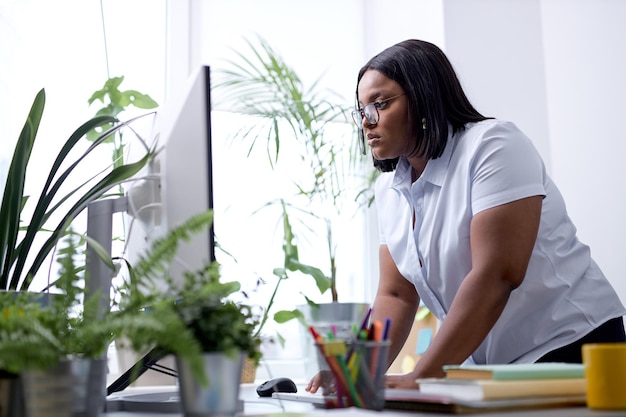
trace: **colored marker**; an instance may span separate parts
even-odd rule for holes
[[[383,335],[382,341],[383,340],[385,341],[389,339],[389,334],[390,330],[391,320],[390,318],[386,318],[384,326]]]

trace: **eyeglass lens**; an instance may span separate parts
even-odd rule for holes
[[[361,109],[353,110],[352,114],[354,122],[359,126],[361,126],[363,122],[363,118],[367,119],[368,123],[372,124],[376,124],[379,119],[379,115],[377,107],[375,103],[369,103]]]
[[[363,109],[363,114],[370,124],[375,124],[379,121],[379,116],[376,104],[375,103],[372,103],[365,105]]]

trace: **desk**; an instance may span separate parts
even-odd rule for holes
[[[383,410],[383,412],[372,411],[355,408],[327,410],[317,409],[310,404],[291,401],[281,401],[270,398],[259,398],[256,393],[256,384],[241,384],[240,398],[244,401],[244,412],[237,417],[254,416],[261,416],[265,414],[298,413],[309,416],[352,417],[362,416],[409,417],[433,417],[446,414],[440,414],[424,412]],[[518,411],[471,414],[472,417],[609,417],[626,416],[626,411],[618,411],[614,412],[590,410],[584,407],[574,407],[561,409],[546,409],[531,411]],[[112,412],[103,414],[103,417],[182,417],[182,414],[147,413],[139,412]],[[298,390],[304,390],[304,386],[298,385]]]

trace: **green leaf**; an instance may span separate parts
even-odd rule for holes
[[[113,116],[99,116],[91,119],[79,127],[68,139],[55,159],[49,175],[39,197],[24,236],[19,245],[15,246],[16,240],[6,241],[13,250],[9,249],[2,271],[2,279],[0,283],[5,288],[14,289],[27,288],[44,260],[73,219],[93,201],[104,196],[112,187],[128,179],[141,170],[152,156],[152,152],[148,151],[142,159],[134,163],[115,168],[90,189],[80,196],[70,209],[59,216],[62,220],[55,229],[36,255],[26,275],[22,276],[27,260],[32,258],[33,253],[32,246],[36,236],[50,217],[58,211],[65,201],[71,198],[80,191],[82,187],[77,188],[60,197],[56,205],[50,208],[59,190],[75,168],[98,146],[105,142],[107,138],[138,118],[119,124],[102,135],[79,157],[73,161],[63,173],[56,175],[63,164],[67,164],[66,159],[72,150],[87,132],[98,126],[117,121]]]
[[[157,107],[158,103],[154,100],[147,94],[143,94],[135,90],[128,90],[124,92],[129,98],[129,102],[133,105],[138,108],[145,109],[151,109]]]
[[[7,176],[5,188],[0,209],[0,246],[0,289],[7,289],[9,272],[15,257],[15,247],[20,226],[20,216],[25,203],[24,190],[26,171],[45,105],[45,90],[41,89],[37,94],[18,140]]]
[[[104,248],[100,243],[89,236],[85,235],[85,238],[87,242],[88,246],[98,257],[111,271],[115,271],[116,267],[110,255],[109,251]]]
[[[276,322],[280,324],[285,323],[293,319],[298,319],[305,320],[303,315],[299,310],[293,309],[295,310],[282,310],[275,313],[273,317]]]
[[[298,271],[310,276],[314,278],[316,284],[319,290],[322,294],[326,292],[330,287],[331,282],[329,278],[318,268],[313,266],[307,265],[294,260],[289,260],[287,264],[286,263],[286,268],[291,271]]]
[[[33,261],[25,279],[21,285],[27,288],[30,285],[34,276],[47,256],[53,248],[56,242],[74,218],[86,208],[88,204],[102,197],[111,188],[136,174],[143,168],[152,157],[152,154],[148,154],[136,163],[125,165],[115,169],[93,187],[76,202],[57,226],[51,235],[44,244]],[[47,217],[59,207],[63,203],[60,203],[45,215]],[[22,261],[20,265],[25,264]],[[18,271],[21,271],[21,267]]]

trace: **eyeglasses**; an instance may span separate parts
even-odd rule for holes
[[[367,104],[361,108],[357,108],[356,110],[352,111],[352,117],[356,125],[361,129],[363,125],[363,120],[366,119],[370,125],[374,125],[378,123],[380,115],[379,114],[379,109],[383,110],[387,107],[389,102],[394,99],[404,95],[404,93],[399,94],[384,100],[380,100]]]

